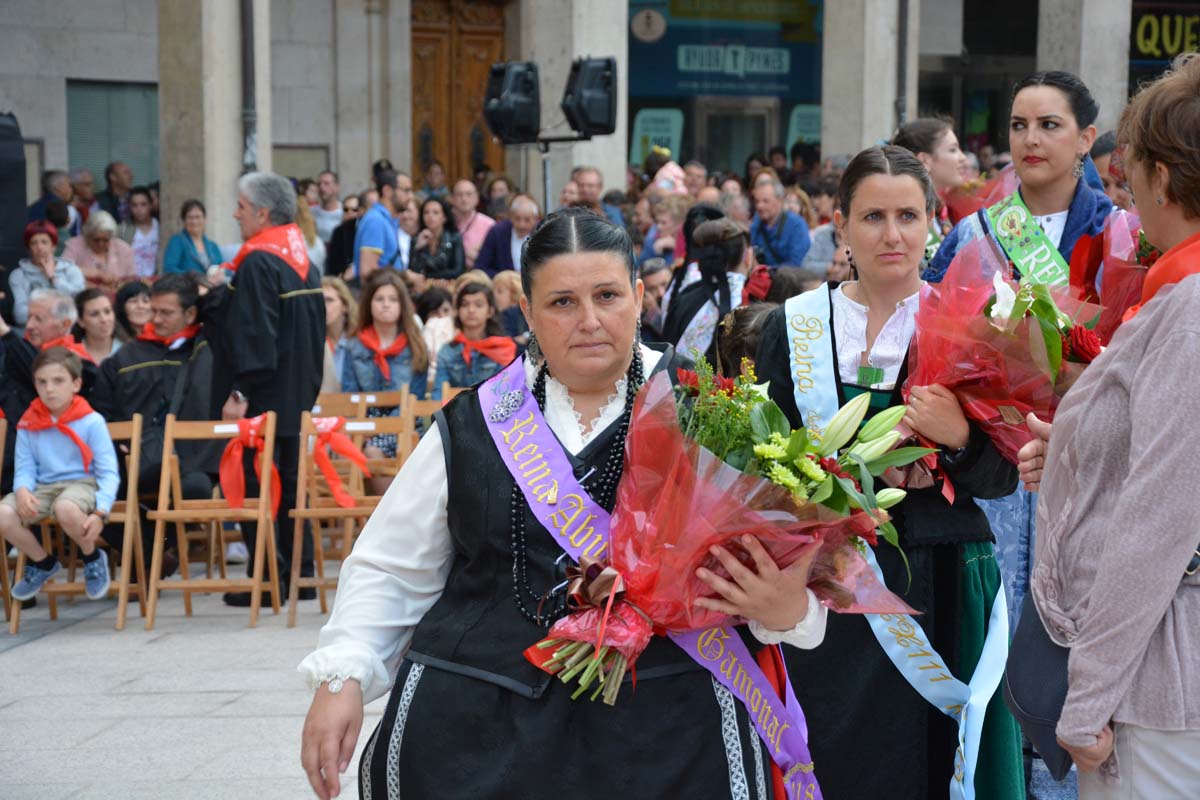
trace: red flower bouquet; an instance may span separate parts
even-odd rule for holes
[[[882,585],[860,553],[880,525],[893,544],[896,535],[881,508],[900,501],[904,492],[895,489],[873,490],[874,476],[930,452],[919,448],[891,450],[900,435],[891,431],[900,418],[894,413],[868,424],[851,443],[867,408],[863,401],[831,421],[823,441],[811,440],[805,431],[790,431],[782,412],[745,378],[723,382],[704,371],[698,376],[685,374],[677,392],[663,373],[650,380],[637,397],[626,443],[626,461],[611,522],[607,562],[582,562],[571,574],[570,596],[577,611],[554,624],[546,639],[525,651],[529,661],[567,682],[579,680],[576,697],[588,691],[613,704],[623,672],[634,663],[653,635],[698,630],[730,621],[725,615],[697,607],[694,601],[712,592],[694,573],[702,566],[728,580],[730,574],[709,552],[713,545],[723,546],[753,569],[753,560],[737,541],[745,534],[754,535],[781,568],[817,548],[809,585],[826,606],[844,613],[915,613]]]
[[[982,239],[966,244],[955,257],[942,282],[923,288],[910,358],[908,387],[941,384],[956,394],[967,417],[981,426],[1004,456],[1015,463],[1017,451],[1032,438],[1024,419],[1030,411],[1050,421],[1068,382],[1078,375],[1079,367],[1066,369],[1068,363],[1086,364],[1100,352],[1100,343],[1088,326],[1097,320],[1100,308],[1072,298],[1068,290],[1009,280],[1011,269],[990,240]]]

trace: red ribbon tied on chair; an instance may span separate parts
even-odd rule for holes
[[[261,487],[261,453],[266,443],[260,432],[266,420],[266,414],[252,418],[238,420],[238,436],[230,440],[222,455],[219,468],[219,478],[222,492],[231,508],[243,508],[245,504],[245,476],[243,459],[245,450],[248,446],[260,456],[254,459],[254,468]],[[272,459],[271,466],[271,507],[272,519],[276,518],[281,498],[281,484],[278,470]]]
[[[356,504],[354,498],[346,491],[329,455],[329,449],[345,458],[353,464],[367,477],[371,477],[365,455],[342,430],[346,422],[344,417],[323,417],[312,419],[318,433],[314,446],[313,459],[326,481],[334,500],[339,507],[350,508]]]

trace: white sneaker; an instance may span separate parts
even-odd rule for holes
[[[230,542],[226,548],[225,559],[227,563],[240,564],[246,563],[250,557],[246,546],[244,542]]]

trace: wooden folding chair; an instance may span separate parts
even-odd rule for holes
[[[421,437],[423,430],[428,430],[428,423],[436,412],[440,410],[445,404],[445,400],[420,400],[408,394],[405,405],[401,409],[401,417],[406,423],[405,431],[398,437],[397,458],[397,468],[404,463],[414,450]],[[422,421],[426,423],[423,428],[419,425]]]
[[[108,423],[108,430],[114,444],[124,444],[128,450],[126,458],[126,495],[114,501],[108,523],[123,525],[123,535],[120,570],[115,584],[109,588],[110,594],[116,593],[118,598],[117,630],[123,630],[126,623],[130,591],[137,591],[141,615],[146,615],[146,584],[136,477],[139,473],[143,417],[136,413],[131,421]],[[57,619],[57,597],[61,595],[76,596],[85,594],[85,583],[76,580],[78,553],[75,543],[58,530],[57,536],[52,535],[53,523],[44,519],[40,525],[44,547],[49,551],[57,551],[68,568],[68,580],[62,583],[52,578],[41,591],[48,595],[51,620]],[[20,629],[20,604],[14,604],[9,623],[9,632],[15,635]],[[23,553],[17,559],[17,581],[22,576],[26,559]],[[136,585],[131,585],[131,567],[136,576]],[[102,540],[99,545],[107,547],[107,543]],[[4,443],[0,435],[0,447]]]
[[[264,560],[269,576],[272,609],[277,615],[280,610],[279,581],[271,504],[271,482],[276,430],[276,415],[268,411],[261,432],[264,444],[259,456],[260,490],[257,497],[246,497],[243,508],[231,508],[225,499],[183,499],[178,459],[167,459],[160,481],[157,508],[148,515],[155,523],[146,630],[153,630],[159,593],[168,590],[185,592],[185,614],[191,616],[190,592],[221,592],[247,590],[251,592],[250,627],[257,625],[262,600]],[[187,522],[220,523],[228,521],[255,522],[258,526],[251,578],[190,578],[187,556]],[[231,440],[240,436],[237,422],[180,421],[170,414],[165,424],[163,453],[174,453],[176,441]],[[180,556],[181,580],[160,581],[159,576],[168,522],[174,524]]]
[[[441,395],[443,405],[449,402],[458,395],[469,390],[469,387],[452,387],[448,381],[443,381]]]
[[[302,449],[298,473],[296,506],[291,515],[294,520],[293,554],[301,551],[304,522],[336,521],[341,523],[346,537],[343,546],[343,560],[348,553],[354,525],[359,527],[372,513],[382,497],[369,491],[369,483],[356,468],[338,469],[344,488],[354,504],[346,508],[337,504],[325,478],[315,462],[313,448],[309,444],[318,434],[311,414],[304,412],[301,425]],[[300,587],[318,588],[321,612],[328,613],[326,591],[338,587],[337,575],[325,577],[324,555],[321,548],[314,546],[315,577],[300,577],[300,559],[293,558],[289,590],[288,628],[296,624],[298,594]],[[405,435],[407,422],[403,417],[381,417],[377,418],[347,420],[343,432],[361,449],[366,438],[386,434]],[[367,466],[373,476],[383,469],[397,470],[397,459],[367,459]],[[350,465],[344,459],[334,465]]]
[[[313,414],[320,417],[338,416],[345,417],[357,417],[365,415],[363,409],[366,393],[356,392],[352,393],[320,393],[312,409]]]

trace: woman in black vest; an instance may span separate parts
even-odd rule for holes
[[[363,751],[360,768],[360,796],[440,798],[684,797],[769,799],[771,760],[741,704],[673,642],[657,637],[638,661],[636,692],[624,688],[615,707],[569,698],[572,690],[530,664],[521,654],[567,611],[561,587],[570,560],[534,516],[490,437],[477,389],[449,402],[403,468],[343,565],[337,602],[316,649],[299,668],[317,691],[303,732],[302,763],[319,798],[339,791],[339,774],[349,767],[362,722],[362,705],[393,689],[384,717]],[[651,350],[636,339],[642,290],[628,233],[587,210],[571,208],[548,216],[532,234],[522,255],[523,309],[543,359],[523,356],[524,390],[532,393],[588,495],[607,510],[613,509],[634,395],[646,377],[681,364],[671,349]],[[744,637],[753,650],[759,637],[813,648],[823,637],[825,611],[806,587],[807,568],[753,574],[721,592],[733,612],[753,621]]]

